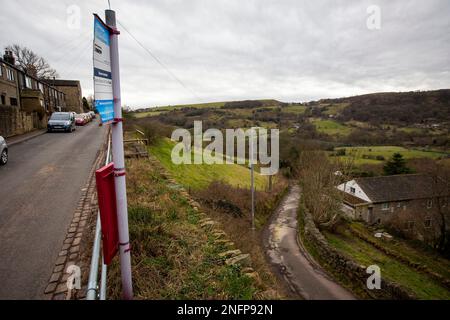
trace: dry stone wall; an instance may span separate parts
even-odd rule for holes
[[[342,275],[356,286],[359,286],[365,290],[369,296],[378,299],[395,299],[404,300],[417,299],[414,295],[410,293],[399,285],[395,283],[382,278],[381,290],[371,290],[367,289],[367,280],[369,276],[366,271],[368,266],[360,265],[348,257],[338,252],[330,246],[324,236],[316,226],[310,213],[303,207],[302,211],[303,215],[303,232],[305,240],[314,247],[321,260],[326,262],[336,273]]]

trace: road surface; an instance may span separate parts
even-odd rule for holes
[[[45,288],[53,270],[54,264],[61,248],[76,207],[98,151],[105,138],[105,128],[100,128],[95,121],[85,127],[79,128],[73,133],[57,133],[45,134],[9,148],[9,163],[0,169],[0,299],[42,299]]]
[[[277,210],[265,232],[265,242],[266,252],[271,263],[280,277],[282,277],[292,292],[298,296],[308,300],[352,300],[356,298],[347,290],[339,285],[331,278],[325,272],[304,249],[301,243],[298,243],[298,221],[297,219],[300,195],[300,188],[295,186],[290,189],[289,193],[285,198]]]

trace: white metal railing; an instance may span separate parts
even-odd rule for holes
[[[98,213],[97,220],[95,235],[92,254],[86,299],[89,300],[106,300],[107,282],[107,266],[104,264],[101,249],[101,243],[102,235],[100,213]],[[111,150],[111,135],[109,135],[107,153],[105,164],[106,166],[110,163],[112,159]],[[99,264],[101,258],[102,264],[100,278],[100,287],[98,283],[98,278]]]

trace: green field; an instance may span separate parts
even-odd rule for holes
[[[307,108],[306,106],[287,106],[282,108],[282,112],[286,113],[297,114],[304,114]]]
[[[334,234],[325,232],[325,235],[330,245],[339,251],[350,257],[360,264],[366,266],[377,265],[381,268],[382,276],[383,277],[399,284],[414,294],[420,299],[433,299],[446,300],[450,299],[450,291],[443,286],[428,275],[404,264],[392,257],[388,256],[370,244],[350,234],[346,233]],[[406,251],[404,243],[400,246],[396,246],[396,250],[398,250],[406,255],[415,255],[418,253],[412,253],[409,247]],[[434,257],[428,257],[422,251],[421,255],[423,258],[421,262],[425,263],[434,259]],[[438,265],[442,269],[448,267],[448,263],[444,264],[442,263]]]
[[[447,156],[447,154],[443,152],[435,151],[425,151],[414,149],[408,149],[403,147],[395,146],[372,146],[368,147],[356,147],[338,148],[335,150],[345,149],[347,153],[346,156],[339,157],[340,159],[345,160],[355,159],[355,165],[368,164],[379,164],[384,162],[383,160],[369,159],[365,159],[364,156],[376,157],[378,156],[382,157],[386,160],[390,159],[395,153],[400,153],[405,159],[426,158],[436,159]]]
[[[398,127],[400,128],[395,128],[399,131],[404,132],[408,134],[419,134],[424,132],[425,130],[419,128],[403,127]]]
[[[340,114],[343,110],[349,106],[349,104],[347,103],[342,103],[338,104],[334,104],[324,107],[327,109],[323,113],[327,115],[336,115]]]
[[[199,165],[175,165],[171,158],[172,150],[175,144],[168,139],[164,139],[154,146],[150,147],[150,151],[174,177],[177,181],[187,188],[198,189],[202,189],[208,187],[211,182],[219,180],[235,186],[246,188],[250,188],[250,171],[247,167],[235,164],[229,165],[226,164],[222,165],[217,164],[209,165],[205,164]],[[257,190],[265,190],[268,183],[268,178],[260,175],[256,173],[255,180]]]
[[[349,135],[352,131],[353,130],[349,127],[333,120],[328,120],[318,119],[316,118],[311,120],[311,121],[315,126],[318,132],[333,136],[345,136]]]
[[[138,118],[143,118],[157,116],[161,114],[163,112],[161,111],[148,111],[150,112],[133,113],[133,117]]]

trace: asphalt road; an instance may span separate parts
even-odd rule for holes
[[[53,269],[55,261],[61,248],[76,207],[98,151],[105,138],[105,128],[100,128],[95,121],[85,127],[79,128],[73,133],[57,133],[45,134],[13,146],[9,150],[9,163],[0,169],[0,299],[41,299]]]
[[[300,195],[300,187],[294,186],[278,208],[269,225],[265,232],[265,245],[267,254],[270,262],[279,275],[285,282],[290,290],[299,297],[309,300],[351,300],[355,299],[351,293],[333,280],[308,253],[298,241],[298,222],[297,217]]]

